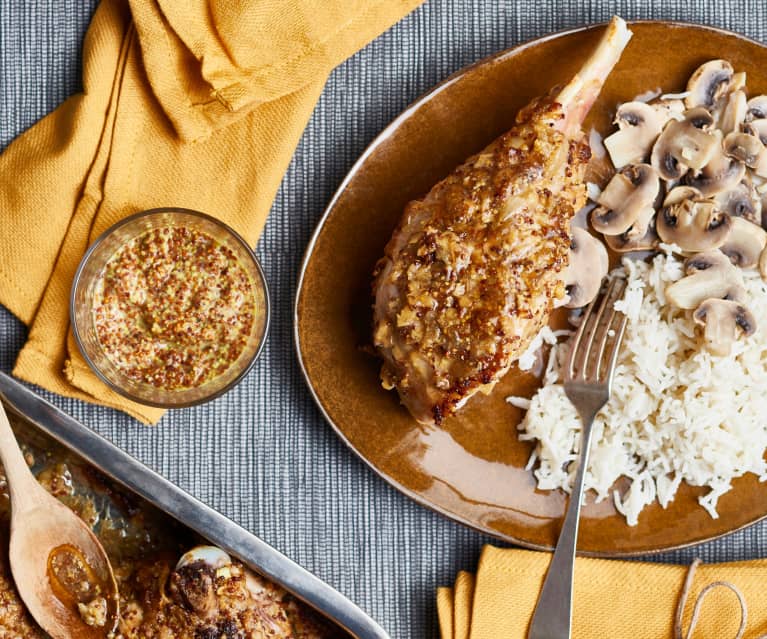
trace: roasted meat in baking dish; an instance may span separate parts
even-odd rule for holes
[[[592,56],[563,90],[535,101],[520,111],[512,129],[465,162],[421,199],[409,203],[375,270],[374,345],[384,361],[381,375],[384,387],[397,389],[403,403],[420,423],[436,424],[461,406],[478,389],[488,390],[505,374],[549,318],[554,302],[564,296],[563,271],[567,265],[571,218],[586,202],[584,172],[591,153],[580,126],[631,35],[624,21],[614,17]]]
[[[117,637],[127,639],[153,636],[180,639],[230,639],[252,637],[264,637],[286,639],[318,639],[335,635],[321,618],[301,605],[280,587],[260,577],[216,547],[199,546],[185,554],[176,565],[159,560],[139,566],[131,571],[131,577],[121,584],[122,611]]]
[[[78,609],[85,623],[97,629],[103,627],[104,639],[242,639],[256,637],[275,639],[327,639],[346,635],[319,614],[276,584],[251,571],[247,566],[217,547],[198,544],[201,540],[175,521],[161,514],[110,482],[75,457],[55,447],[49,449],[45,439],[30,446],[25,435],[22,449],[40,484],[92,526],[107,551],[119,587],[120,613],[115,633],[104,626],[106,607],[96,605],[100,597],[90,601],[88,588]],[[22,602],[13,582],[7,552],[10,527],[10,502],[4,470],[0,464],[0,639],[48,639],[48,635],[36,624]],[[190,545],[194,547],[179,558],[180,551]],[[11,422],[16,423],[22,420],[11,414]]]
[[[116,633],[103,633],[114,639],[136,639],[148,637],[183,639],[230,639],[250,637],[268,637],[276,639],[321,639],[339,635],[317,614],[302,605],[281,588],[257,575],[216,547],[200,546],[185,554],[174,568],[174,559],[158,557],[152,560],[134,562],[130,565],[118,565],[121,613]],[[13,587],[6,561],[0,555],[0,637],[23,637],[27,639],[43,639],[47,636],[27,614]]]

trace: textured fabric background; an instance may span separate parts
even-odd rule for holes
[[[745,0],[716,3],[686,0],[652,2],[556,1],[427,0],[426,4],[340,67],[332,75],[285,178],[258,249],[273,293],[274,319],[265,353],[247,379],[234,391],[205,406],[170,413],[157,428],[143,427],[124,415],[42,393],[46,397],[194,495],[243,525],[359,603],[396,638],[436,637],[435,587],[452,582],[458,569],[474,569],[481,546],[491,540],[420,507],[392,489],[346,449],[319,414],[305,388],[293,352],[291,313],[295,285],[305,245],[329,198],[351,165],[376,134],[415,98],[455,70],[490,54],[553,31],[605,20],[614,12],[628,18],[694,21],[730,29],[762,41],[767,40],[767,27],[761,1]],[[0,0],[0,149],[80,86],[79,52],[82,38],[97,0]],[[652,558],[658,561],[688,562],[695,554],[707,561],[744,559],[764,555],[767,525],[758,525],[717,542]],[[24,328],[6,311],[0,308],[0,369],[9,371],[24,339]]]

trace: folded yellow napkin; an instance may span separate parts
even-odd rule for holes
[[[578,558],[576,562],[574,588],[573,639],[761,639],[767,632],[767,599],[764,595],[767,578],[767,560],[708,565],[682,566],[584,558]],[[436,596],[442,639],[524,639],[550,559],[550,554],[516,549],[501,549],[488,546],[483,549],[476,576],[460,572],[453,588],[440,588]],[[678,609],[682,612],[679,627],[674,628]],[[745,612],[744,634],[737,634]]]
[[[87,246],[110,225],[136,211],[163,206],[180,206],[204,211],[229,223],[252,244],[257,240],[281,179],[330,70],[423,1],[419,0],[132,0],[103,0],[95,14],[83,47],[83,90],[18,138],[0,155],[0,302],[30,327],[28,341],[18,358],[14,374],[58,393],[119,408],[146,422],[156,422],[163,412],[128,401],[110,390],[93,375],[80,355],[69,330],[68,298],[74,272]]]

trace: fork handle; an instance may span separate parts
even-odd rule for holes
[[[579,512],[583,493],[585,473],[588,463],[592,426],[595,415],[591,415],[589,419],[584,418],[581,436],[581,454],[567,510],[558,541],[532,618],[528,633],[528,639],[571,639],[573,577],[579,522]]]

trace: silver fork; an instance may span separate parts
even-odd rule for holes
[[[583,422],[578,466],[563,525],[529,629],[528,639],[571,639],[572,600],[574,563],[577,542],[580,508],[589,453],[592,426],[594,418],[610,397],[613,376],[626,324],[626,316],[614,309],[614,302],[620,298],[625,287],[625,279],[612,279],[597,307],[598,295],[587,308],[573,341],[565,371],[564,387],[566,394],[578,412]]]

